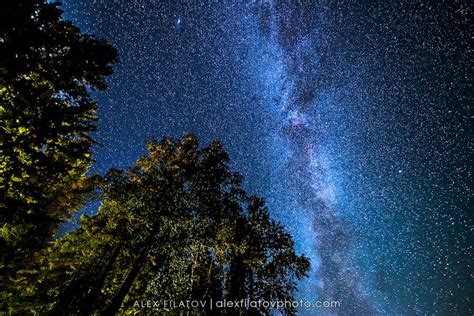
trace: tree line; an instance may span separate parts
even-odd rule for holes
[[[147,153],[126,170],[111,169],[103,176],[88,173],[93,161],[91,147],[95,142],[91,135],[96,129],[97,102],[90,96],[93,90],[106,90],[106,77],[112,74],[112,65],[118,61],[116,50],[105,41],[83,33],[71,22],[63,19],[59,4],[38,0],[10,1],[4,5],[0,28],[0,312],[15,314],[98,314],[135,313],[134,301],[147,299],[180,301],[189,300],[291,300],[296,290],[297,281],[305,276],[309,268],[309,259],[296,253],[292,238],[283,225],[272,219],[263,199],[249,194],[242,187],[242,176],[230,169],[228,155],[218,140],[203,148],[194,134],[188,134],[178,139],[169,138],[151,139],[147,146]],[[61,238],[55,239],[61,224],[91,201],[101,201],[98,213],[91,216],[82,215],[78,229],[68,232]],[[260,307],[252,309],[202,309],[200,313],[257,315],[272,313],[269,308]],[[181,313],[187,309],[169,309],[162,306],[139,311],[143,313]],[[286,306],[284,313],[296,313],[292,306]]]

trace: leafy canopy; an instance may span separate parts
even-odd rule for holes
[[[117,312],[136,312],[133,306],[134,300],[223,300],[291,300],[296,287],[296,281],[304,276],[309,267],[308,259],[295,253],[293,240],[283,227],[272,219],[262,199],[248,195],[241,187],[241,176],[229,170],[227,154],[217,141],[200,150],[195,135],[189,134],[178,140],[168,138],[148,143],[148,154],[138,160],[135,166],[125,171],[111,170],[102,183],[103,202],[96,216],[83,216],[80,229],[59,240],[51,250],[49,268],[43,271],[46,276],[38,287],[43,290],[42,296],[49,299],[47,307],[58,313],[74,313],[85,314],[93,312],[109,314]],[[251,314],[270,313],[265,309],[247,312]],[[148,312],[172,312],[162,307]]]

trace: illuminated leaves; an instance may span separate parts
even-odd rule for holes
[[[89,134],[95,130],[96,104],[89,94],[92,89],[105,89],[105,76],[111,73],[111,66],[117,59],[115,50],[105,42],[83,34],[70,22],[62,20],[61,13],[56,4],[40,0],[12,1],[9,6],[10,14],[3,16],[0,31],[2,35],[2,57],[0,61],[0,232],[0,276],[9,275],[0,279],[0,310],[6,310],[5,302],[10,306],[18,305],[28,309],[27,304],[18,302],[22,299],[19,293],[26,279],[36,279],[31,271],[41,262],[43,249],[53,237],[61,221],[67,218],[84,203],[85,193],[92,188],[84,176],[92,162],[90,147],[93,141]],[[29,285],[24,288],[27,297],[32,291]]]
[[[111,170],[102,182],[103,201],[97,215],[83,218],[78,231],[69,234],[56,244],[56,250],[51,253],[57,268],[54,275],[62,282],[53,282],[53,293],[66,293],[50,297],[53,313],[125,312],[133,313],[130,302],[147,297],[166,300],[217,299],[224,297],[228,299],[290,299],[295,287],[295,281],[304,276],[309,267],[309,262],[305,257],[296,255],[290,235],[278,224],[271,219],[263,201],[255,197],[248,197],[240,186],[242,178],[228,169],[228,156],[217,141],[200,150],[195,135],[189,134],[178,140],[166,138],[160,141],[152,140],[147,146],[148,154],[140,158],[135,166],[125,171]],[[69,258],[63,272],[59,274],[62,256]],[[121,249],[114,256],[113,251],[119,244]],[[76,279],[70,279],[73,270]]]

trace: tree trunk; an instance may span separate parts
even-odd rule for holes
[[[119,255],[122,248],[122,243],[120,243],[115,246],[111,256],[107,262],[107,263],[103,269],[102,272],[97,280],[95,280],[93,287],[81,303],[80,310],[81,315],[88,315],[92,314],[93,308],[95,304],[99,298],[101,289],[103,288],[107,276],[111,271],[115,262]]]
[[[145,262],[145,254],[141,254],[140,256],[135,259],[127,276],[120,288],[111,301],[104,309],[102,315],[114,315],[117,313],[121,306],[125,297],[128,293],[132,285],[142,268]]]

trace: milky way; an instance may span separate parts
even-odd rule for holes
[[[234,168],[242,172],[249,190],[265,197],[274,215],[285,224],[294,236],[298,250],[312,258],[312,269],[309,278],[301,283],[297,297],[313,300],[318,299],[339,300],[342,304],[339,310],[301,311],[310,314],[472,314],[472,206],[470,154],[472,150],[470,119],[472,53],[469,23],[472,12],[468,1],[372,2],[280,0],[270,1],[98,1],[67,0],[64,5],[66,17],[73,20],[85,31],[104,37],[117,47],[121,58],[107,92],[98,95],[100,124],[93,171],[104,172],[111,166],[127,167],[140,155],[149,136],[180,136],[189,130],[198,134],[203,144],[219,138],[230,153]]]
[[[320,259],[320,264],[314,277],[320,281],[314,291],[320,298],[350,302],[350,304],[344,304],[338,312],[343,314],[354,313],[370,314],[375,311],[371,304],[359,292],[357,279],[348,262],[349,237],[343,223],[334,212],[333,206],[326,193],[331,190],[324,171],[318,158],[319,149],[323,136],[321,122],[313,119],[311,125],[307,118],[312,115],[310,110],[317,106],[319,92],[325,88],[322,78],[326,75],[325,63],[328,58],[323,37],[320,31],[324,26],[316,8],[309,10],[298,3],[286,3],[282,2],[276,4],[269,2],[263,3],[260,9],[260,17],[261,29],[269,45],[274,45],[282,51],[281,62],[284,66],[284,82],[281,93],[285,95],[276,106],[280,108],[286,118],[282,123],[282,133],[291,145],[289,158],[284,176],[288,181],[290,190],[295,193],[298,203],[304,211],[304,216],[309,218],[316,247],[314,251]]]

